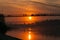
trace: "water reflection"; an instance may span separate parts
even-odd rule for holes
[[[7,35],[8,35],[18,38],[20,38],[24,40],[33,40],[35,35],[34,34],[34,33],[31,28],[29,28],[25,29],[27,28],[20,30],[21,29],[9,31],[8,30]],[[25,30],[25,31],[24,32],[24,30]]]
[[[39,27],[35,25],[35,26],[26,26],[25,24],[31,24],[31,23],[34,23],[38,21],[39,22],[39,21],[44,21],[44,20],[55,20],[55,19],[58,19],[58,20],[60,19],[60,16],[27,16],[27,17],[7,17],[7,18],[5,18],[6,22],[10,22],[12,24],[12,23],[14,24],[17,25],[17,24],[24,24],[24,25],[22,25],[20,26],[20,25],[17,26],[14,26],[14,28],[16,27],[19,27],[15,29],[12,30],[7,32],[7,35],[13,36],[13,37],[22,38],[23,40],[55,40],[56,39],[57,40],[57,39],[60,40],[60,38],[55,36],[47,36],[40,33],[42,32],[43,30],[46,30],[48,28],[46,27],[46,29],[44,29],[45,28],[45,25],[43,29],[40,26]],[[24,24],[24,23],[26,23]],[[52,28],[50,30],[51,30]],[[13,27],[13,26],[12,26]]]
[[[7,34],[8,35],[18,38],[22,38],[24,40],[60,40],[60,37],[50,36],[43,35],[36,31],[25,31],[25,33],[22,29],[22,31],[18,30],[11,30],[13,31],[8,31]],[[33,29],[32,28],[32,30],[33,30]]]
[[[29,40],[31,40],[31,36],[32,38],[31,33],[32,32],[29,32],[28,37]]]

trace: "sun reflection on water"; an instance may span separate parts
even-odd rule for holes
[[[33,36],[33,32],[31,31],[32,29],[31,28],[27,28],[27,29],[24,34],[25,35],[24,40],[32,40]]]
[[[28,37],[29,40],[31,40],[31,36],[32,38],[31,33],[32,32],[29,32]]]

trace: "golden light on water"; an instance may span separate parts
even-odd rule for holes
[[[31,30],[31,28],[28,28],[24,33],[24,37],[23,35],[24,39],[25,40],[32,40],[33,35],[31,34],[33,34]]]
[[[31,40],[31,32],[29,32],[28,39]]]
[[[28,40],[31,40],[32,36],[31,30],[33,29],[29,28],[28,31],[29,29],[28,36]]]

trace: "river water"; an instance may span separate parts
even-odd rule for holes
[[[60,16],[29,16],[25,17],[6,17],[5,19],[6,23],[17,24],[21,24],[25,23],[30,24],[28,23],[33,23],[46,20],[59,20],[60,18]],[[31,19],[30,20],[30,18],[31,18]]]
[[[39,28],[37,25],[34,29],[33,25],[32,27],[22,27],[13,29],[9,31],[8,30],[6,34],[10,36],[15,37],[20,39],[20,38],[24,40],[56,40],[60,40],[60,37],[55,36],[45,35],[44,35],[39,32],[45,29]],[[29,16],[27,17],[7,17],[6,16],[5,21],[7,25],[10,24],[25,24],[23,23],[28,24],[29,24],[41,21],[48,20],[59,20],[60,18],[60,16]],[[18,27],[17,25],[16,27]],[[38,32],[38,30],[39,30],[39,31]],[[29,35],[30,35],[30,36],[29,37]],[[30,38],[31,39],[29,39],[29,38]]]

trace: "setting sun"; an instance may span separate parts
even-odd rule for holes
[[[33,19],[31,18],[33,17],[29,17],[29,20]]]

